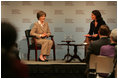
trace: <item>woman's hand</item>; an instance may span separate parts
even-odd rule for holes
[[[46,33],[44,33],[45,37],[48,37],[48,34]]]
[[[96,34],[92,35],[92,37],[97,37],[98,35],[99,34]]]
[[[41,37],[47,37],[48,36],[47,33],[43,33],[42,35],[41,33]]]
[[[88,35],[83,35],[86,37],[91,37],[91,35],[87,34]]]
[[[44,33],[45,36],[48,36],[47,33]]]

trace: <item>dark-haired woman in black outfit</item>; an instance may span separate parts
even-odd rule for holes
[[[100,14],[99,10],[93,10],[91,14],[91,19],[93,20],[90,24],[90,28],[88,34],[84,36],[86,36],[86,38],[84,42],[86,42],[88,45],[86,45],[85,49],[85,53],[87,49],[88,49],[89,44],[91,40],[93,41],[94,40],[98,40],[99,38],[98,31],[101,25],[105,25],[106,24],[102,17],[101,12]]]
[[[92,40],[98,40],[99,38],[98,32],[99,28],[101,25],[105,25],[106,24],[102,17],[100,12],[98,11],[100,10],[93,10],[91,16],[92,20],[93,20],[90,24],[90,28],[88,34],[84,36],[88,37],[92,37]]]

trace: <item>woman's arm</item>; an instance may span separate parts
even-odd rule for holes
[[[42,37],[41,36],[41,35],[36,33],[37,27],[37,25],[35,23],[34,25],[30,32],[30,35],[35,36],[38,38]]]
[[[51,33],[47,22],[47,31],[46,35],[47,37],[51,35]]]
[[[93,25],[91,21],[90,26],[90,28],[88,34],[87,35],[83,35],[87,37],[91,37],[91,36],[93,33]]]
[[[93,22],[91,22],[90,27],[88,34],[91,35],[93,34],[93,29],[94,25],[93,27]]]

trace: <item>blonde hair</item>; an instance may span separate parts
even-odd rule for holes
[[[117,42],[117,29],[116,28],[112,30],[110,36],[111,38],[112,36],[112,40],[115,42]]]

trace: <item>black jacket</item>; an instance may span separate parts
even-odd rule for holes
[[[98,34],[98,31],[101,25],[105,25],[106,24],[104,20],[102,20],[98,21],[97,27],[95,27],[95,20],[93,20],[90,24],[90,28],[88,34],[93,35],[94,34]],[[95,40],[99,39],[99,35],[97,38],[94,38]]]

